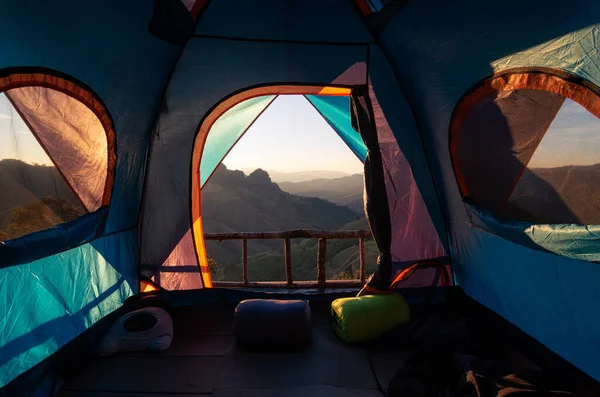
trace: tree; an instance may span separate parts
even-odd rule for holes
[[[217,266],[217,262],[209,256],[207,254],[208,263],[208,267],[211,274],[211,275],[215,275],[216,274]]]
[[[356,269],[358,270],[346,270],[341,272],[337,274],[332,277],[333,280],[356,280],[360,279],[360,270]]]

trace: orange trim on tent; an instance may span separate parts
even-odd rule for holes
[[[208,2],[208,0],[197,0],[194,4],[190,11],[190,13],[195,23],[196,22],[197,22],[200,14]]]
[[[157,291],[160,289],[151,282],[144,280],[140,280],[140,291],[141,293]]]
[[[462,197],[469,197],[469,191],[459,164],[459,152],[460,130],[466,117],[480,102],[489,97],[504,92],[523,89],[546,91],[568,98],[580,104],[596,117],[600,118],[600,96],[588,88],[576,82],[566,80],[559,76],[544,72],[514,72],[506,71],[501,75],[491,77],[483,81],[463,97],[454,110],[449,130],[449,147],[452,165],[459,188]]]
[[[348,88],[334,87],[325,87],[317,93],[319,94],[317,95],[336,96],[350,96],[352,90]]]
[[[102,205],[108,205],[110,201],[114,181],[116,161],[116,136],[112,120],[105,107],[91,92],[73,82],[60,77],[42,73],[16,73],[0,77],[0,92],[22,87],[35,86],[53,89],[63,93],[77,100],[85,105],[96,115],[104,129],[107,139],[108,158],[107,165],[107,173],[102,201]]]
[[[373,12],[371,8],[368,4],[366,0],[356,0],[356,3],[362,14],[366,16],[367,15],[371,14]]]
[[[192,223],[192,232],[196,253],[202,276],[204,287],[212,288],[212,279],[210,274],[203,236],[201,212],[201,190],[200,167],[202,155],[208,134],[214,123],[227,111],[236,105],[246,100],[265,95],[307,95],[348,96],[352,93],[350,88],[323,86],[280,85],[252,88],[232,96],[219,103],[203,120],[198,130],[194,143],[192,157],[192,199],[191,203]]]
[[[390,290],[394,290],[400,282],[408,279],[417,269],[422,268],[430,268],[432,267],[437,269],[440,275],[442,283],[442,286],[450,286],[450,279],[448,273],[446,269],[442,263],[436,260],[429,260],[415,263],[406,268],[399,273],[394,279],[390,285]]]

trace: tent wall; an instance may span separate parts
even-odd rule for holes
[[[597,22],[600,18],[600,4],[584,1],[574,1],[556,8],[541,1],[507,1],[501,7],[511,15],[500,18],[498,5],[474,0],[458,4],[436,0],[428,2],[407,2],[380,35],[379,40],[414,111],[423,137],[437,188],[443,198],[443,208],[448,220],[451,253],[456,280],[469,295],[500,314],[594,377],[600,380],[600,370],[593,359],[600,354],[600,324],[596,306],[600,296],[596,285],[600,279],[600,271],[597,264],[574,260],[529,249],[471,227],[457,185],[449,157],[448,130],[453,109],[464,93],[480,80],[498,71],[516,67],[547,67],[565,70],[588,80],[596,85],[600,83],[598,42],[600,38]]]
[[[113,201],[107,226],[108,233],[137,225],[149,132],[154,122],[159,103],[180,48],[165,43],[149,34],[147,24],[151,17],[152,4],[144,1],[105,1],[100,8],[94,3],[68,0],[61,3],[60,7],[50,2],[35,2],[35,12],[31,12],[31,4],[16,0],[4,2],[0,16],[0,53],[0,68],[14,68],[43,66],[68,75],[85,83],[101,97],[114,121],[117,138],[117,159]]]
[[[372,45],[369,60],[369,94],[373,108],[378,137],[383,160],[392,230],[392,241],[391,252],[393,261],[399,263],[411,263],[415,261],[446,256],[445,245],[447,236],[438,196],[435,190],[417,125],[409,105],[404,98],[389,64],[380,48]]]
[[[117,152],[114,184],[108,216],[104,208],[85,218],[106,226],[103,231],[104,236],[91,241],[83,235],[83,245],[40,259],[34,255],[14,266],[0,268],[2,291],[0,295],[0,386],[38,363],[108,313],[120,306],[126,298],[138,291],[138,267],[137,226],[149,135],[169,76],[180,50],[151,36],[147,27],[153,4],[142,1],[105,1],[100,4],[68,0],[60,3],[11,1],[3,2],[0,17],[0,72],[31,70],[40,71],[42,66],[88,86],[106,105],[115,127]],[[48,229],[41,232],[48,246],[72,246],[68,239],[73,238]],[[95,227],[83,225],[86,233]]]
[[[175,70],[166,94],[164,107],[157,124],[148,165],[148,177],[144,201],[144,212],[142,218],[142,271],[148,276],[152,276],[170,254],[190,228],[191,220],[190,164],[196,133],[201,122],[221,100],[252,87],[284,84],[329,85],[341,76],[347,86],[366,84],[366,74],[343,75],[355,65],[366,61],[367,45],[339,45],[272,43],[200,38],[193,38],[188,43]]]
[[[138,276],[136,266],[130,266],[137,262],[137,232],[133,229],[100,238],[70,250],[24,264],[0,269],[0,280],[3,288],[0,297],[0,387],[40,362],[106,315],[121,306],[125,300],[136,292]]]
[[[242,0],[227,0],[223,1],[210,1],[196,28],[196,34],[247,39],[339,43],[360,43],[371,42],[373,39],[350,1],[344,0],[289,0],[285,1],[263,0],[250,1]]]

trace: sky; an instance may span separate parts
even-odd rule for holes
[[[341,171],[349,174],[362,173],[363,169],[362,163],[314,108],[302,95],[281,95],[275,99],[260,117],[256,120],[243,137],[224,159],[223,163],[230,169],[252,170],[258,168],[283,172],[294,172],[316,170]]]
[[[529,163],[528,168],[548,168],[566,165],[590,165],[600,163],[600,120],[576,102],[566,99],[543,138]]]
[[[51,161],[8,100],[4,94],[0,92],[0,159],[9,158],[16,158],[28,163],[36,163],[40,164],[51,165]]]

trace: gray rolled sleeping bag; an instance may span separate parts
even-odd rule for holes
[[[303,344],[311,339],[311,311],[307,302],[302,300],[281,300],[251,299],[240,302],[235,309],[233,333],[239,343],[250,345],[271,346],[285,346]]]

